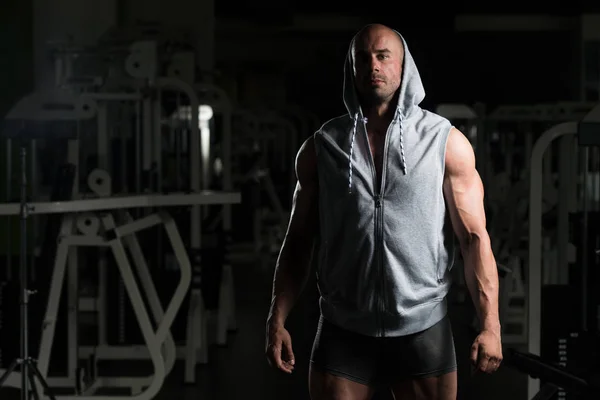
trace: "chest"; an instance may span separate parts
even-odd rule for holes
[[[443,167],[444,153],[439,143],[444,143],[444,133],[435,127],[424,130],[420,126],[414,127],[407,123],[402,127],[395,125],[376,131],[372,122],[354,132],[351,128],[337,131],[323,132],[317,138],[317,150],[319,165],[320,186],[323,190],[336,194],[328,196],[333,201],[360,201],[356,196],[338,196],[339,193],[349,193],[349,185],[353,194],[362,193],[361,186],[368,194],[383,190],[390,198],[402,196],[403,202],[422,201],[422,196],[429,196],[421,187],[426,186],[439,189]],[[353,148],[351,139],[355,134]],[[351,156],[352,164],[348,163]]]
[[[378,175],[381,171],[385,147],[386,135],[386,130],[380,129],[367,129],[367,136],[370,150]]]

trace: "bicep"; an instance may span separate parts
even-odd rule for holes
[[[462,244],[474,235],[480,236],[485,234],[486,224],[484,205],[484,190],[482,182],[475,165],[475,156],[470,142],[460,131],[453,129],[448,139],[446,147],[445,174],[443,188],[454,230]]]

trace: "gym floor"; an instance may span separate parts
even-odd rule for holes
[[[230,400],[259,398],[265,400],[309,400],[307,385],[308,362],[319,314],[315,280],[309,281],[302,299],[289,318],[288,328],[291,333],[298,366],[291,376],[272,370],[264,358],[264,332],[266,313],[270,303],[272,272],[255,265],[235,265],[237,315],[238,331],[230,334],[228,347],[210,346],[210,364],[198,368],[196,385],[183,385],[183,365],[175,366],[157,400],[176,399]],[[468,360],[469,350],[473,337],[462,320],[460,309],[452,308],[451,314],[459,364],[459,400],[526,400],[526,376],[507,368],[502,368],[493,375],[476,374],[472,377]],[[3,400],[19,399],[17,390],[1,389]],[[392,398],[386,394],[379,394],[375,397],[380,400]]]

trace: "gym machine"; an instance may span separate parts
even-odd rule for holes
[[[190,300],[186,330],[186,346],[178,347],[178,358],[185,359],[185,383],[195,383],[195,368],[198,363],[207,363],[208,333],[207,335],[208,313],[215,311],[217,315],[217,333],[216,341],[217,345],[223,346],[227,344],[227,332],[236,329],[235,314],[235,304],[233,288],[233,274],[231,262],[231,258],[227,257],[224,261],[220,283],[218,305],[216,310],[209,310],[203,299],[201,290],[192,290],[190,294]],[[205,188],[212,189],[231,190],[233,185],[232,178],[231,154],[232,138],[232,109],[231,102],[223,90],[213,85],[204,83],[198,83],[193,86],[201,104],[210,107],[211,113],[219,116],[218,120],[220,124],[220,154],[213,154],[206,152],[202,154]],[[223,232],[231,232],[232,226],[232,212],[230,204],[224,204],[218,218],[214,219],[212,223],[222,222]],[[202,149],[207,150],[211,149],[210,129],[207,123],[201,130],[203,140]],[[224,244],[229,254],[231,242]],[[177,110],[178,115],[183,110],[185,115],[186,106]],[[220,177],[219,182],[211,182],[211,179]],[[210,118],[201,118],[201,123],[208,120]]]
[[[560,389],[565,389],[567,393],[579,395],[578,399],[585,400],[595,400],[600,398],[600,382],[597,376],[584,377],[574,374],[565,368],[558,365],[554,365],[544,361],[540,357],[530,353],[522,352],[512,349],[508,349],[504,356],[503,365],[526,374],[532,379],[539,379],[545,382],[544,384],[531,400],[551,400],[558,394]]]
[[[234,111],[233,124],[236,138],[236,142],[233,148],[233,156],[234,170],[238,172],[234,176],[235,186],[243,188],[245,201],[242,207],[238,208],[237,220],[252,218],[249,222],[241,225],[252,227],[251,232],[241,231],[236,238],[233,255],[247,260],[254,259],[266,264],[274,248],[278,246],[278,234],[281,230],[281,224],[287,223],[287,216],[276,188],[271,177],[271,171],[268,164],[268,142],[269,138],[264,136],[261,130],[261,118],[250,110],[238,107]],[[262,195],[266,195],[267,203],[262,200]]]
[[[224,90],[216,85],[204,82],[196,82],[195,72],[196,66],[194,52],[182,50],[170,54],[170,61],[166,69],[166,75],[189,85],[196,94],[200,107],[199,116],[201,144],[202,174],[203,189],[231,191],[233,186],[232,171],[232,132],[233,108],[232,101]],[[209,225],[208,231],[213,231],[220,222],[222,233],[222,244],[226,249],[226,257],[221,268],[216,310],[212,309],[214,301],[206,301],[202,304],[199,303],[201,292],[192,291],[191,295],[187,329],[186,347],[181,347],[178,353],[186,359],[186,383],[193,383],[195,379],[194,370],[196,363],[189,341],[207,340],[206,326],[209,318],[202,319],[201,315],[209,316],[215,314],[217,318],[216,344],[222,346],[227,345],[227,332],[236,330],[235,311],[235,303],[233,287],[233,274],[231,262],[232,207],[228,204],[223,204],[216,213],[210,213],[203,207],[202,215],[210,214],[202,220]],[[178,106],[174,115],[180,118],[181,114],[189,115],[189,106]],[[201,353],[199,363],[207,363],[207,354]],[[176,179],[179,179],[181,169],[176,161]],[[203,287],[204,295],[214,289]],[[205,343],[198,343],[199,348],[206,348]],[[200,308],[205,311],[194,312]]]
[[[118,213],[125,209],[177,207],[183,206],[231,203],[240,202],[239,196],[234,193],[220,193],[200,192],[188,194],[139,195],[43,203],[30,203],[31,214],[47,214],[56,213],[67,214],[63,220],[59,247],[55,261],[49,299],[44,321],[38,364],[43,377],[47,376],[57,317],[58,307],[67,268],[69,249],[74,246],[108,246],[116,260],[148,349],[155,373],[149,377],[94,377],[84,392],[93,392],[102,387],[129,387],[139,399],[151,399],[157,394],[174,363],[175,349],[170,336],[170,328],[190,287],[192,279],[192,268],[184,245],[173,219],[164,211],[135,220],[127,214],[128,223],[118,225],[116,221],[124,218]],[[158,225],[164,226],[181,270],[181,280],[167,308],[163,311],[135,235],[139,231]],[[94,233],[89,228],[85,234],[72,232],[75,221],[73,213],[101,213],[102,231]],[[0,215],[19,215],[19,204],[0,204]],[[131,252],[137,274],[142,280],[142,290],[138,285],[126,251]],[[62,380],[48,379],[51,386],[75,386],[74,382]],[[130,396],[92,396],[87,398],[102,399],[126,399]],[[60,400],[86,398],[82,396],[55,396]],[[146,308],[143,295],[148,299],[152,314],[152,319]],[[19,387],[11,375],[7,385]]]
[[[219,130],[221,150],[222,178],[219,187],[226,191],[231,190],[231,108],[230,101],[222,90],[212,85],[193,84],[193,60],[183,54],[175,54],[167,70],[168,77],[161,77],[157,62],[159,47],[155,41],[134,42],[129,48],[129,54],[123,61],[123,74],[112,73],[119,78],[108,77],[104,87],[118,87],[137,95],[134,114],[136,118],[134,144],[136,142],[134,184],[129,186],[126,179],[121,189],[135,187],[135,193],[164,191],[167,186],[186,191],[188,187],[181,178],[187,175],[191,182],[191,187],[197,186],[207,191],[211,186],[212,173],[210,141],[210,128],[212,116],[218,114],[221,125]],[[203,279],[190,293],[184,345],[177,345],[177,359],[185,359],[186,365],[185,381],[192,384],[195,379],[195,366],[199,363],[207,363],[207,328],[209,311],[201,298],[207,291],[208,279]],[[228,330],[235,329],[235,310],[233,294],[233,280],[230,259],[223,262],[218,289],[209,288],[211,292],[218,292],[217,327],[217,344],[226,345]],[[106,307],[96,307],[92,305],[89,310],[98,310],[99,319],[98,324],[102,347],[87,346],[82,349],[83,357],[94,356],[101,359],[148,359],[149,355],[142,346],[109,346],[106,341]],[[194,215],[191,219],[191,251],[195,266],[201,264],[204,253],[196,243],[197,234],[195,230],[200,222]],[[170,161],[164,147],[165,139],[169,142],[185,143],[186,154],[181,154],[180,147],[176,146],[175,169],[169,171]],[[161,105],[173,92],[177,94],[177,106],[169,118],[161,118]],[[231,206],[223,204],[222,230],[227,241],[231,230]],[[110,159],[106,141],[99,139],[98,150],[98,160]],[[99,118],[99,137],[108,137],[109,120]],[[126,152],[124,144],[121,148],[121,162],[118,171],[124,173],[130,163],[125,159]],[[72,65],[59,81],[72,82],[73,69]],[[162,259],[161,241],[160,235],[154,249],[157,253],[156,261]],[[175,130],[170,124],[175,121],[182,123],[183,129]],[[107,280],[105,275],[100,277],[101,286],[105,287]],[[121,328],[119,335],[121,343],[126,342]],[[185,95],[187,101],[180,102],[180,94]],[[119,308],[120,316],[126,312],[120,304]],[[105,94],[92,92],[96,96],[106,96]],[[175,182],[175,185],[166,185],[165,182]],[[122,298],[125,293],[121,290],[118,294]],[[198,212],[198,207],[193,206],[193,212]],[[100,298],[98,304],[106,304]],[[210,112],[209,116],[204,115],[206,110]],[[102,256],[99,263],[105,264]],[[169,132],[161,130],[166,126]]]
[[[562,102],[527,106],[519,105],[502,105],[485,115],[483,105],[476,105],[475,109],[463,104],[440,104],[436,111],[469,132],[476,126],[477,137],[473,140],[478,159],[478,169],[486,173],[493,184],[486,186],[486,195],[490,216],[488,229],[491,237],[502,280],[501,291],[501,315],[503,323],[503,342],[510,344],[527,343],[527,305],[523,269],[527,256],[526,240],[527,226],[523,224],[528,208],[526,194],[529,189],[529,160],[533,143],[546,126],[555,123],[581,118],[593,108],[595,104]],[[559,188],[555,185],[556,178],[552,171],[554,162],[551,153],[558,153],[560,163],[568,162],[570,147],[562,145],[544,154],[544,188],[543,192],[544,212],[563,207],[568,202],[573,202],[567,198],[576,190],[570,188],[577,182],[569,177],[558,178]],[[558,279],[561,274],[553,260],[557,253],[559,260],[571,260],[575,251],[565,238],[566,227],[564,218],[559,217],[557,232],[559,245],[555,248],[550,245],[549,238],[544,239],[545,246],[544,263],[553,265],[547,268]],[[497,143],[492,147],[501,151],[501,157],[494,157],[490,152],[490,141]],[[511,216],[499,214],[508,209],[513,211]],[[515,150],[523,152],[524,158],[522,162],[518,162],[521,157]],[[559,168],[560,174],[568,168]]]
[[[135,313],[149,347],[149,355],[156,369],[154,379],[138,378],[134,381],[123,378],[98,378],[87,388],[88,392],[103,386],[123,386],[132,388],[134,392],[141,392],[142,388],[147,386],[143,398],[149,398],[158,390],[174,359],[167,350],[170,325],[189,287],[185,271],[166,312],[161,317],[156,294],[152,290],[152,282],[148,280],[149,274],[143,270],[143,259],[135,240],[135,231],[157,224],[164,224],[173,245],[180,268],[184,269],[189,262],[177,230],[164,214],[153,214],[134,222],[131,217],[121,212],[112,219],[105,215],[97,216],[89,213],[105,213],[110,210],[120,210],[126,208],[149,208],[175,206],[198,206],[208,204],[240,203],[239,193],[203,192],[187,194],[138,195],[121,197],[101,197],[111,195],[110,190],[96,191],[96,198],[52,203],[31,203],[33,216],[54,213],[67,213],[62,222],[61,242],[53,273],[52,285],[40,348],[39,363],[43,376],[47,377],[50,352],[52,348],[57,309],[66,269],[69,276],[69,338],[69,374],[67,378],[50,378],[51,386],[75,387],[79,386],[74,371],[78,368],[77,341],[77,310],[79,303],[77,288],[77,259],[72,247],[76,245],[109,247],[113,252],[134,307]],[[47,126],[52,125],[57,119],[61,122],[70,121],[76,127],[81,119],[92,118],[98,108],[90,95],[78,95],[66,90],[57,90],[46,95],[34,94],[23,99],[10,113],[7,120],[28,122],[33,116]],[[154,332],[148,330],[149,315],[144,308],[139,288],[131,280],[131,268],[123,254],[125,248],[130,251],[140,274],[145,294],[149,301],[158,330]],[[93,233],[94,229],[86,229],[90,236],[73,234],[73,226],[86,227],[96,227],[99,220],[104,231],[118,233],[117,238],[99,237]],[[79,132],[69,140],[69,159],[75,165],[79,165]],[[97,182],[99,177],[110,179],[110,175],[95,171],[90,176],[90,187],[110,188],[110,182]],[[0,215],[18,215],[19,209],[17,204],[0,205]],[[17,386],[14,374],[10,374],[7,384],[11,386]],[[117,218],[126,222],[120,226],[116,225]],[[88,213],[76,218],[72,213]],[[160,352],[165,344],[165,360]],[[79,190],[76,184],[73,190],[78,196]]]
[[[496,148],[501,149],[502,156],[497,158],[498,171],[494,173],[493,183],[502,196],[495,196],[502,202],[495,208],[501,212],[512,210],[511,215],[500,214],[493,227],[494,237],[501,238],[494,247],[498,257],[503,263],[506,257],[512,259],[511,288],[507,302],[506,320],[503,325],[503,341],[512,344],[527,344],[527,298],[525,288],[526,277],[524,273],[528,257],[527,226],[528,201],[530,162],[533,143],[548,127],[558,123],[580,119],[593,108],[593,104],[576,102],[572,103],[561,102],[528,106],[518,105],[504,105],[498,107],[486,117],[486,127],[493,135],[498,134]],[[543,158],[543,205],[544,221],[551,219],[557,209],[563,206],[574,189],[565,188],[564,184],[572,185],[576,181],[567,182],[556,176],[555,169],[558,154],[558,162],[565,162],[568,158],[569,146],[556,145],[546,151]],[[557,257],[565,261],[572,257],[573,251],[563,236],[569,231],[560,218],[556,231],[558,246],[552,245],[553,231],[546,229],[543,241],[544,254],[542,258],[545,264],[552,264]],[[563,271],[559,268],[545,267],[549,270],[556,271],[556,279],[560,281]],[[497,187],[496,182],[505,182]],[[565,167],[558,171],[567,171]]]
[[[299,146],[298,141],[298,131],[292,123],[282,116],[275,112],[266,111],[258,113],[259,119],[259,133],[262,139],[262,145],[265,149],[267,165],[274,182],[281,183],[281,187],[276,191],[281,203],[289,200],[292,196],[296,181],[296,177],[293,168],[295,156]],[[284,215],[279,215],[279,219],[283,217],[283,225],[287,227],[288,217],[286,212]],[[281,214],[282,210],[277,210],[277,214]]]
[[[598,340],[597,333],[598,323],[594,324],[587,320],[589,308],[598,304],[588,304],[588,297],[590,293],[586,274],[590,267],[587,255],[589,247],[596,244],[587,243],[588,174],[589,164],[586,156],[589,152],[589,146],[598,146],[600,134],[600,107],[598,104],[579,121],[564,122],[554,126],[542,134],[533,147],[530,166],[529,235],[528,300],[528,353],[539,356],[541,351],[542,319],[542,285],[546,280],[547,270],[546,265],[542,264],[542,234],[544,153],[555,140],[561,139],[561,146],[572,152],[574,147],[564,139],[577,134],[578,145],[584,147],[583,181],[581,181],[583,194],[582,199],[583,220],[582,249],[583,259],[577,260],[581,271],[581,287],[575,291],[582,296],[579,305],[582,309],[582,320],[581,329],[574,333],[585,343],[589,344],[587,357],[593,358],[593,351]],[[540,389],[540,382],[529,377],[527,391],[528,399],[534,398]],[[559,203],[558,215],[559,221],[569,216],[569,203],[568,199]],[[560,182],[575,181],[572,168],[564,168]],[[567,195],[569,191],[564,187],[560,189]],[[566,222],[559,223],[559,229]],[[566,150],[564,156],[570,156]],[[559,264],[559,268],[567,267]],[[565,342],[559,345],[567,346]]]

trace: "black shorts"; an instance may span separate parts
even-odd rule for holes
[[[387,385],[405,380],[443,375],[456,370],[457,366],[455,350],[450,320],[447,316],[433,326],[419,333],[398,337],[370,337],[342,329],[327,321],[321,315],[312,351],[310,367],[369,386]]]

